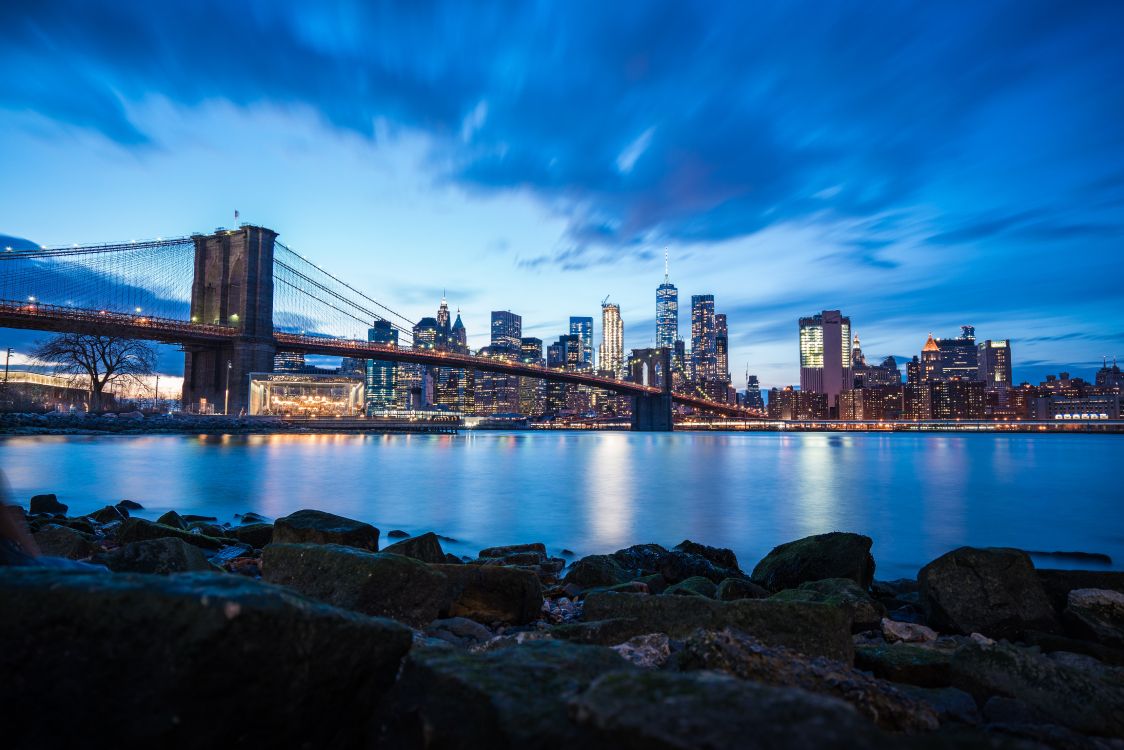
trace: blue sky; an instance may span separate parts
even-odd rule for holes
[[[849,313],[869,356],[913,355],[931,330],[940,337],[973,323],[980,338],[1012,338],[1017,380],[1065,369],[1090,375],[1103,355],[1124,354],[1119,262],[1124,230],[1124,5],[1117,3],[804,3],[516,2],[512,3],[62,2],[0,4],[0,233],[50,245],[185,234],[233,224],[233,214],[279,231],[284,242],[414,319],[434,312],[442,290],[462,312],[473,346],[485,345],[489,310],[510,309],[523,315],[525,333],[549,340],[564,332],[569,315],[596,316],[605,294],[622,306],[627,347],[647,346],[654,338],[654,295],[667,245],[684,309],[691,294],[712,293],[730,321],[732,370],[740,387],[747,362],[767,386],[798,381],[796,318],[827,308]],[[26,334],[0,333],[19,344]]]

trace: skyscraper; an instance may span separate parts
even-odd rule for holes
[[[577,335],[581,342],[582,353],[580,367],[593,369],[593,317],[570,316],[569,331],[570,335]]]
[[[953,339],[939,339],[937,343],[940,354],[940,380],[949,380],[956,378],[967,380],[976,380],[979,373],[978,369],[977,350],[973,326],[965,325],[961,327],[961,335]]]
[[[443,293],[440,303],[436,318],[437,326],[437,333],[436,348],[443,351],[448,349],[451,332],[450,323],[450,314],[446,299]]]
[[[694,366],[694,377],[698,380],[714,380],[717,376],[716,327],[713,295],[692,295],[691,330],[691,359]]]
[[[520,351],[522,333],[520,316],[509,311],[491,311],[491,348],[493,354],[512,359],[517,359]]]
[[[717,379],[724,383],[730,383],[731,379],[728,356],[729,350],[727,323],[727,316],[723,314],[715,314],[715,348],[717,375]]]
[[[998,390],[1012,385],[1012,365],[1010,344],[1008,340],[995,341],[987,340],[977,345],[977,358],[978,370],[977,379],[985,383],[985,387],[990,390]]]
[[[620,377],[624,364],[623,339],[623,323],[621,318],[619,305],[606,302],[602,304],[602,328],[603,338],[599,355],[599,370],[608,373],[613,377]]]
[[[367,360],[365,376],[365,404],[367,413],[370,414],[374,411],[393,408],[395,404],[396,366],[393,362],[378,360]],[[398,332],[387,320],[378,320],[368,331],[368,342],[398,346]]]
[[[670,283],[667,252],[665,248],[665,275],[663,283],[658,286],[656,298],[657,305],[656,318],[657,327],[656,336],[656,346],[672,348],[679,336],[678,331],[678,292],[676,287]]]
[[[475,414],[475,392],[476,374],[474,370],[459,368],[438,368],[437,380],[435,386],[435,401],[439,405],[464,414]],[[460,354],[468,354],[466,331],[458,309],[456,318],[449,330],[448,341],[448,350]]]
[[[539,378],[519,376],[519,413],[529,416],[541,416],[545,410],[545,381]],[[521,341],[521,349],[520,362],[527,364],[538,365],[543,364],[543,343],[541,339],[533,337],[523,337]]]
[[[930,333],[927,340],[923,346],[921,354],[920,367],[920,382],[932,382],[940,379],[941,371],[941,357],[940,348],[937,342]]]
[[[466,330],[461,319],[460,310],[458,309],[456,318],[450,330],[450,336],[449,349],[455,353],[468,354],[467,337]]]
[[[763,410],[765,406],[760,387],[758,376],[747,374],[747,384],[745,406],[752,409]]]
[[[838,414],[838,399],[841,392],[853,386],[851,338],[851,321],[838,310],[825,310],[819,314],[799,320],[800,337],[801,391],[826,394],[829,413]]]

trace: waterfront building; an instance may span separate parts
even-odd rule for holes
[[[249,415],[350,416],[357,416],[363,411],[365,398],[365,384],[363,379],[334,374],[287,373],[249,373]]]
[[[940,379],[941,373],[941,354],[939,345],[930,331],[929,336],[922,349],[920,363],[921,361],[920,380],[924,382],[932,382]]]
[[[692,379],[699,381],[717,378],[718,370],[716,344],[716,326],[713,294],[692,295],[691,330],[691,347]]]
[[[470,369],[441,367],[437,369],[435,388],[435,403],[440,407],[465,414],[475,414],[475,396],[476,372]],[[467,334],[458,308],[455,320],[449,328],[447,339],[447,350],[460,354],[468,354]],[[441,313],[439,309],[438,322],[439,330],[441,326]]]
[[[961,329],[961,334],[958,338],[946,339],[941,339],[937,341],[940,362],[938,380],[977,380],[979,376],[978,351],[975,339],[974,326],[964,325]]]
[[[840,393],[840,419],[852,421],[880,421],[901,419],[903,411],[903,388],[900,384],[859,387]]]
[[[678,290],[669,280],[668,256],[665,248],[665,274],[663,282],[657,289],[656,300],[656,326],[656,347],[674,347],[679,338],[678,327]]]
[[[366,360],[348,357],[343,357],[339,366],[337,369],[337,373],[343,376],[361,379],[364,377],[366,367]]]
[[[853,373],[851,365],[851,321],[838,310],[825,310],[818,314],[799,319],[799,336],[801,377],[800,390],[806,393],[820,393],[826,395],[829,413],[838,414],[838,394],[853,386]]]
[[[478,413],[485,415],[516,413],[518,408],[519,376],[498,373],[479,372],[476,377],[478,388],[476,403]],[[488,356],[515,362],[521,357],[522,317],[509,311],[492,311],[491,316],[490,346],[480,351]]]
[[[723,314],[715,314],[715,341],[716,379],[728,385],[731,381],[729,366],[729,341],[727,323],[727,316]]]
[[[954,379],[937,381],[931,385],[931,418],[937,420],[982,420],[985,415],[984,385],[980,380],[953,378]]]
[[[583,357],[583,346],[580,336],[576,334],[563,334],[558,340],[547,347],[547,366],[553,369],[573,371],[581,369]],[[575,394],[579,386],[567,383],[547,382],[544,391],[544,413],[554,415],[566,413],[574,413],[574,407],[580,399]]]
[[[928,420],[932,418],[932,383],[919,379],[908,382],[903,388],[903,405],[902,418],[915,421]]]
[[[302,371],[306,365],[304,352],[295,352],[279,351],[274,354],[273,371],[279,373],[292,373]]]
[[[1120,420],[1124,406],[1124,397],[1119,393],[1104,393],[1079,396],[1053,395],[1036,398],[1033,403],[1034,419],[1043,420],[1074,421],[1105,420]]]
[[[760,387],[758,376],[747,374],[747,385],[745,403],[746,407],[752,409],[763,410],[765,406]]]
[[[1012,364],[1010,342],[1006,340],[997,341],[987,340],[977,345],[977,357],[978,373],[976,379],[985,383],[988,390],[1004,389],[1012,387]]]
[[[376,411],[392,409],[396,407],[397,364],[382,360],[367,360],[365,364],[365,408],[368,415]],[[377,320],[368,331],[368,342],[382,344],[396,347],[398,342],[398,331],[387,320]]]
[[[1095,374],[1095,385],[1100,388],[1119,393],[1124,391],[1124,374],[1114,358],[1112,368],[1107,365],[1107,357],[1105,357],[1102,368]]]
[[[807,392],[796,390],[791,386],[787,386],[783,389],[775,388],[770,389],[767,407],[767,414],[770,419],[789,420],[820,420],[828,418],[827,394]]]
[[[569,320],[569,334],[579,336],[581,344],[581,353],[579,369],[590,369],[594,368],[593,353],[593,317],[571,316]]]
[[[528,416],[541,416],[545,410],[545,381],[540,378],[526,377],[520,376],[519,381],[519,413]],[[521,342],[521,352],[520,361],[525,364],[542,365],[544,352],[542,339],[533,337],[522,337]]]
[[[907,383],[916,383],[923,382],[922,367],[921,362],[918,356],[914,355],[911,361],[907,362],[906,367]]]
[[[852,369],[854,388],[864,387],[901,384],[901,374],[897,366],[896,359],[892,356],[888,356],[878,365],[867,365],[865,359],[860,363],[854,365]]]
[[[623,338],[623,323],[621,318],[619,305],[606,302],[602,306],[602,342],[599,354],[598,363],[599,370],[603,373],[615,378],[620,378],[624,363]]]

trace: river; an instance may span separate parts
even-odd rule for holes
[[[746,570],[778,543],[829,530],[856,531],[873,537],[878,578],[911,577],[922,564],[959,545],[1010,546],[1039,551],[1075,550],[1110,554],[1115,568],[1124,567],[1124,499],[1120,484],[1124,437],[1113,435],[848,434],[552,432],[480,432],[445,435],[55,436],[0,438],[0,463],[19,503],[36,493],[53,492],[78,515],[127,497],[143,504],[150,519],[169,509],[232,520],[235,513],[254,511],[274,518],[302,508],[316,508],[371,522],[382,530],[434,531],[457,540],[446,544],[449,551],[469,555],[488,545],[540,541],[554,554],[566,547],[581,556],[649,541],[671,546],[686,538],[733,549]],[[1044,557],[1038,565],[1093,567]]]

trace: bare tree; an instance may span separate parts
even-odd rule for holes
[[[33,351],[35,358],[55,364],[56,372],[82,376],[88,379],[91,396],[90,411],[101,409],[104,391],[108,385],[120,380],[137,380],[141,376],[153,374],[156,363],[156,350],[150,343],[116,336],[63,333],[39,343]]]

